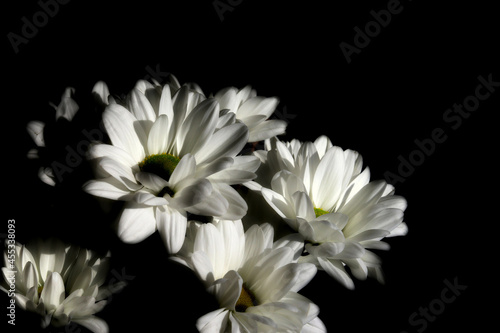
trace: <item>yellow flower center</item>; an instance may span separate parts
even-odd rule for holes
[[[328,214],[329,212],[324,210],[320,208],[314,208],[314,210],[316,217],[323,216],[321,215]]]
[[[243,284],[241,292],[235,306],[235,310],[238,312],[245,312],[248,307],[252,307],[253,306],[258,305],[254,294],[247,288],[245,284]]]
[[[139,163],[139,167],[141,171],[155,174],[168,181],[173,172],[180,161],[180,158],[170,154],[164,153],[162,154],[155,154],[147,156],[143,161]]]

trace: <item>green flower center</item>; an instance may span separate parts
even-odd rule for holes
[[[329,213],[329,212],[324,210],[320,208],[314,208],[314,210],[316,217],[318,217]]]
[[[237,301],[235,306],[235,310],[238,312],[245,312],[248,307],[252,307],[253,306],[258,305],[255,295],[247,288],[245,284],[243,284],[240,295]]]
[[[155,174],[168,181],[176,167],[180,161],[180,158],[170,154],[164,153],[162,154],[155,154],[147,156],[143,161],[139,163],[139,167],[141,171]]]

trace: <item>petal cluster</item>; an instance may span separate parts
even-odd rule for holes
[[[121,101],[110,101],[103,115],[104,125],[111,140],[110,144],[95,144],[90,151],[90,156],[95,162],[97,179],[85,184],[85,190],[93,195],[126,202],[118,227],[118,234],[123,241],[130,243],[140,242],[158,229],[170,253],[176,253],[183,244],[188,214],[211,216],[228,219],[238,219],[245,215],[247,210],[247,204],[231,185],[239,184],[252,180],[261,161],[252,156],[237,156],[248,140],[248,128],[242,122],[227,122],[216,98],[206,98],[204,94],[190,85],[154,85],[140,80],[127,97]],[[168,167],[158,161],[155,168],[141,168],[155,156],[163,156],[176,162]],[[168,172],[156,172],[162,169],[169,169]]]
[[[381,239],[386,237],[404,235],[408,229],[402,219],[407,202],[403,197],[394,195],[394,187],[384,181],[370,181],[369,168],[362,169],[362,157],[358,152],[343,149],[333,145],[327,137],[321,136],[314,142],[302,143],[296,140],[286,143],[273,139],[268,142],[266,151],[258,151],[254,154],[263,161],[257,180],[246,184],[251,188],[259,191],[268,203],[293,229],[305,238],[305,255],[300,261],[314,263],[346,287],[352,289],[355,285],[344,267],[348,265],[352,273],[357,279],[365,279],[369,274],[383,282],[380,257],[368,249],[389,250],[389,245]]]
[[[273,242],[273,228],[267,224],[251,226],[245,233],[241,221],[218,220],[208,224],[190,223],[185,243],[178,255],[178,260],[193,269],[219,303],[219,308],[198,319],[197,326],[200,332],[226,331],[249,332],[299,332],[310,325],[323,326],[318,318],[319,308],[307,298],[297,293],[312,279],[316,272],[316,267],[308,263],[298,263],[297,260],[302,250],[302,241],[293,236]]]
[[[42,326],[45,327],[51,324],[55,326],[64,326],[70,322],[74,322],[86,327],[94,332],[108,332],[107,322],[93,315],[102,310],[106,303],[104,299],[110,292],[103,286],[109,269],[109,254],[101,258],[93,251],[53,240],[46,240],[26,245],[16,244],[13,250],[15,257],[12,261],[6,251],[4,257],[6,266],[1,269],[6,283],[10,284],[15,281],[15,296],[16,304],[25,310],[38,313],[42,318]],[[8,262],[15,262],[14,270],[7,264]]]
[[[140,242],[157,232],[166,246],[170,259],[188,267],[217,302],[219,306],[197,319],[196,326],[200,332],[327,332],[320,318],[318,305],[299,293],[314,277],[318,271],[323,271],[349,290],[354,288],[353,277],[363,280],[370,276],[384,282],[378,250],[389,250],[386,238],[405,235],[408,229],[403,219],[407,203],[403,197],[395,194],[394,187],[382,180],[370,181],[370,171],[358,152],[336,146],[324,135],[312,142],[284,141],[276,137],[285,133],[287,122],[271,118],[279,102],[278,97],[261,97],[249,85],[243,88],[227,87],[207,96],[196,83],[181,84],[172,74],[162,83],[139,80],[127,95],[113,96],[105,82],[97,81],[92,90],[94,102],[102,112],[102,132],[88,144],[84,154],[94,173],[83,186],[83,190],[96,197],[121,202],[115,230],[121,241],[131,244]],[[86,249],[51,241],[26,246],[15,244],[15,300],[23,309],[41,314],[44,325],[62,326],[74,321],[96,332],[108,332],[108,324],[94,315],[106,305],[105,296],[110,292],[103,287],[110,256],[100,257]],[[29,157],[36,157],[49,146],[43,122],[33,121],[28,124],[28,131],[38,148],[29,152]],[[72,98],[74,90],[68,87],[56,109],[56,119],[71,121],[79,108]],[[53,168],[42,166],[39,175],[44,182],[54,186],[60,174]],[[6,284],[11,282],[12,268],[2,268]],[[264,141],[265,150],[255,150],[258,141]],[[257,205],[247,205],[249,198],[261,200]],[[277,225],[270,224],[276,215],[279,219]],[[251,214],[249,207],[258,210],[258,214]],[[246,153],[251,145],[252,154]]]

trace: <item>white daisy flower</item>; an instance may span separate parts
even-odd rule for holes
[[[55,326],[63,326],[73,322],[82,325],[94,332],[108,332],[107,322],[93,315],[102,310],[106,303],[104,299],[109,293],[108,289],[102,287],[107,275],[109,264],[109,254],[101,258],[91,251],[75,246],[69,246],[57,241],[52,240],[23,245],[7,246],[4,256],[5,265],[2,269],[4,279],[8,288],[0,287],[1,290],[9,294],[15,290],[15,304],[25,310],[37,313],[42,317],[41,323],[44,328],[51,324]]]
[[[225,110],[227,117],[234,116],[235,121],[243,122],[249,129],[249,133],[248,142],[255,142],[267,139],[284,133],[287,125],[286,121],[274,119],[268,120],[273,113],[279,103],[279,99],[275,97],[266,98],[261,96],[257,96],[256,91],[249,86],[239,90],[234,87],[228,87],[217,92],[214,97],[219,101],[221,110]]]
[[[314,263],[349,289],[354,288],[354,283],[343,266],[348,265],[351,272],[357,279],[365,279],[370,275],[383,282],[380,258],[367,249],[387,250],[390,246],[381,240],[385,237],[397,236],[406,234],[407,227],[403,220],[403,213],[407,204],[403,197],[394,195],[394,187],[383,181],[370,181],[370,173],[368,168],[362,169],[362,158],[359,153],[334,146],[327,137],[321,136],[313,143],[309,142],[303,143],[296,140],[286,143],[273,139],[267,143],[268,151],[259,151],[255,154],[261,158],[262,166],[258,173],[257,181],[246,184],[252,189],[260,190],[263,196],[269,204],[293,229],[301,234],[306,240],[305,249],[308,255],[301,258],[301,261]]]
[[[158,229],[170,253],[178,252],[184,240],[188,213],[236,220],[246,214],[247,204],[231,185],[243,183],[255,178],[254,173],[261,161],[252,156],[237,156],[248,139],[248,130],[244,124],[236,123],[219,127],[219,103],[214,99],[207,99],[192,86],[184,85],[171,96],[173,88],[167,84],[162,87],[156,86],[140,81],[127,98],[124,106],[111,100],[103,115],[103,121],[112,144],[97,144],[90,149],[90,157],[98,161],[96,169],[97,179],[87,183],[84,187],[87,192],[100,197],[126,201],[118,226],[118,235],[125,243],[139,243]]]
[[[71,121],[79,109],[78,105],[72,97],[75,91],[73,88],[69,87],[65,89],[60,102],[57,106],[51,103],[49,104],[55,109],[55,119],[56,121],[61,118]],[[45,143],[44,130],[46,125],[43,121],[34,120],[27,124],[27,130],[37,147],[30,150],[26,156],[30,159],[39,159],[40,157],[41,150],[45,149]],[[51,186],[56,186],[56,178],[54,174],[54,170],[48,166],[42,166],[39,170],[38,175],[41,181]]]
[[[273,244],[273,229],[267,223],[261,226],[255,225],[244,233],[241,221],[216,220],[212,223],[204,224],[191,222],[187,232],[186,241],[176,260],[190,267],[206,285],[209,292],[214,294],[221,307],[197,319],[197,327],[200,332],[300,332],[327,332],[318,316],[319,307],[297,292],[312,279],[316,272],[316,266],[308,263],[296,263],[303,246],[302,240],[297,240],[294,234]]]

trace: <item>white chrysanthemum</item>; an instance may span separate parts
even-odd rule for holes
[[[322,322],[318,318],[319,309],[311,301],[297,293],[304,286],[312,279],[316,272],[316,267],[308,263],[296,263],[303,246],[302,239],[296,240],[296,235],[283,239],[273,244],[273,229],[267,224],[260,226],[254,225],[245,234],[241,221],[216,220],[212,223],[202,224],[191,222],[187,232],[186,241],[177,259],[195,271],[220,304],[220,308],[200,317],[196,325],[201,332],[325,332]]]
[[[92,251],[74,246],[68,246],[58,241],[52,240],[25,245],[16,244],[15,249],[8,247],[4,255],[5,265],[2,269],[4,279],[8,285],[7,289],[0,287],[5,292],[10,293],[14,288],[16,305],[25,310],[35,312],[42,316],[42,328],[50,324],[57,326],[64,326],[71,322],[79,323],[94,332],[108,332],[107,322],[93,315],[102,310],[106,303],[103,299],[109,294],[109,290],[102,287],[108,272],[109,262],[109,253],[106,257],[100,258]],[[15,288],[10,285],[15,281]]]
[[[96,171],[99,179],[88,182],[84,189],[93,195],[126,202],[118,224],[118,235],[126,243],[135,243],[143,240],[158,229],[170,253],[178,252],[184,240],[188,213],[232,219],[241,218],[246,212],[247,204],[231,186],[254,179],[260,161],[252,156],[237,156],[248,139],[248,129],[241,122],[219,127],[219,105],[215,99],[206,99],[202,94],[186,85],[181,86],[171,98],[172,86],[167,84],[162,87],[149,85],[141,80],[127,98],[124,106],[111,100],[103,115],[104,124],[112,144],[97,144],[90,149],[91,158],[98,160]]]
[[[71,121],[77,112],[79,108],[78,104],[73,100],[72,96],[76,90],[68,87],[65,90],[58,105],[50,104],[55,110],[55,120],[62,118]],[[29,134],[38,148],[34,148],[29,151],[27,155],[29,159],[39,159],[40,149],[45,149],[45,144],[44,131],[46,124],[41,121],[34,120],[29,122],[27,126],[27,130]],[[39,168],[38,177],[45,183],[52,186],[56,185],[56,178],[54,174],[54,171],[51,167],[43,166]]]
[[[383,181],[370,181],[369,168],[362,169],[362,159],[359,153],[333,146],[328,138],[321,136],[313,143],[309,142],[303,143],[296,140],[286,143],[274,139],[267,143],[268,150],[255,152],[261,158],[262,164],[257,181],[246,184],[251,188],[259,190],[270,205],[294,230],[299,232],[306,240],[305,249],[309,255],[302,257],[301,261],[314,263],[348,288],[354,288],[353,282],[343,266],[348,265],[352,274],[359,279],[365,279],[369,274],[374,276],[383,283],[380,258],[367,249],[389,249],[389,245],[381,240],[385,237],[397,236],[406,234],[408,226],[402,221],[407,202],[403,197],[394,195],[394,187]]]
[[[229,115],[234,114],[236,120],[244,123],[249,129],[249,133],[248,142],[255,142],[267,139],[284,133],[287,125],[286,121],[274,119],[269,120],[269,118],[275,110],[279,102],[278,98],[274,97],[266,98],[261,96],[257,96],[256,91],[249,86],[247,86],[240,90],[234,87],[228,87],[217,92],[214,97],[219,101],[221,110],[227,110]]]

